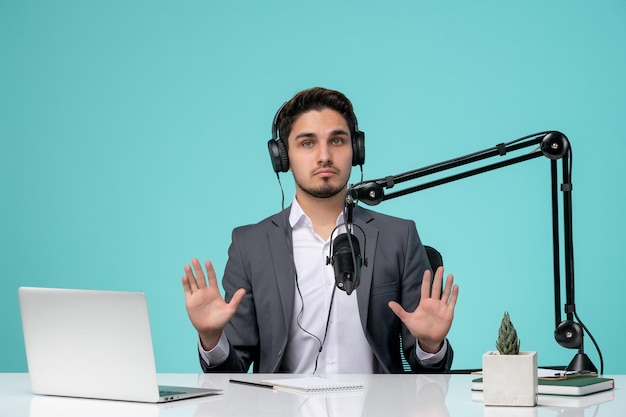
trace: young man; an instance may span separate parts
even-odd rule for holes
[[[403,373],[402,356],[407,360],[414,372],[443,372],[450,369],[453,353],[446,336],[451,326],[458,290],[450,274],[443,287],[443,267],[436,272],[431,291],[431,275],[426,254],[418,236],[414,222],[383,215],[358,206],[354,208],[353,222],[363,233],[356,233],[368,263],[361,268],[360,286],[351,294],[336,290],[333,267],[326,262],[334,238],[345,229],[344,204],[351,167],[364,162],[363,134],[359,131],[351,103],[342,93],[321,88],[315,88],[299,92],[278,111],[272,128],[274,137],[268,142],[275,172],[291,170],[296,186],[295,199],[290,207],[254,225],[234,229],[222,283],[226,293],[225,301],[219,293],[216,274],[210,261],[205,263],[207,278],[197,258],[185,267],[185,274],[182,279],[188,315],[199,334],[199,352],[202,369],[206,372],[247,372],[252,364],[254,372],[325,373]]]

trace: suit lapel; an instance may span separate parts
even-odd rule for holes
[[[358,237],[361,248],[365,251],[364,256],[364,263],[361,269],[361,277],[359,286],[356,292],[358,304],[359,312],[363,328],[365,331],[369,310],[369,304],[373,273],[374,263],[374,256],[377,243],[378,231],[374,226],[369,223],[374,219],[370,212],[356,207],[354,214],[354,225],[360,227],[365,235],[365,240],[357,227],[355,227],[353,233]],[[364,264],[367,259],[367,266]]]
[[[274,268],[276,282],[279,297],[282,308],[286,332],[288,331],[293,314],[295,287],[295,271],[294,269],[291,238],[291,227],[287,225],[287,230],[285,230],[285,218],[288,218],[290,207],[283,212],[276,215],[272,218],[273,223],[275,227],[268,231],[268,242]]]

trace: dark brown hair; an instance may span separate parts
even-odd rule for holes
[[[300,115],[311,110],[321,110],[328,108],[336,111],[342,115],[347,122],[352,139],[355,137],[355,133],[358,129],[357,120],[353,110],[352,102],[341,92],[320,87],[315,87],[298,92],[295,96],[284,104],[277,114],[274,128],[276,137],[281,139],[285,146],[288,147],[288,140],[293,124]]]

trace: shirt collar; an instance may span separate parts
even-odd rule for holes
[[[303,210],[294,196],[290,211],[289,220],[290,225],[293,229],[299,225],[309,224],[310,225],[312,224],[310,219]],[[343,223],[343,210],[338,216],[336,222],[337,225]]]

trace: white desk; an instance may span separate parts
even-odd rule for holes
[[[158,381],[162,384],[211,387],[224,389],[222,395],[158,405],[150,404],[40,396],[31,394],[28,374],[0,374],[0,417],[48,417],[52,416],[75,417],[125,416],[140,417],[155,417],[159,416],[184,417],[194,416],[201,417],[264,417],[328,417],[332,416],[345,417],[361,416],[384,417],[473,417],[541,417],[545,416],[614,417],[626,415],[626,392],[622,392],[626,384],[626,375],[613,376],[617,387],[606,396],[585,398],[590,404],[577,405],[576,397],[560,406],[514,407],[485,407],[481,402],[473,401],[470,389],[472,375],[354,375],[337,377],[357,379],[365,383],[365,389],[357,394],[308,395],[229,383],[230,374],[161,374]],[[235,375],[252,380],[278,375]]]

